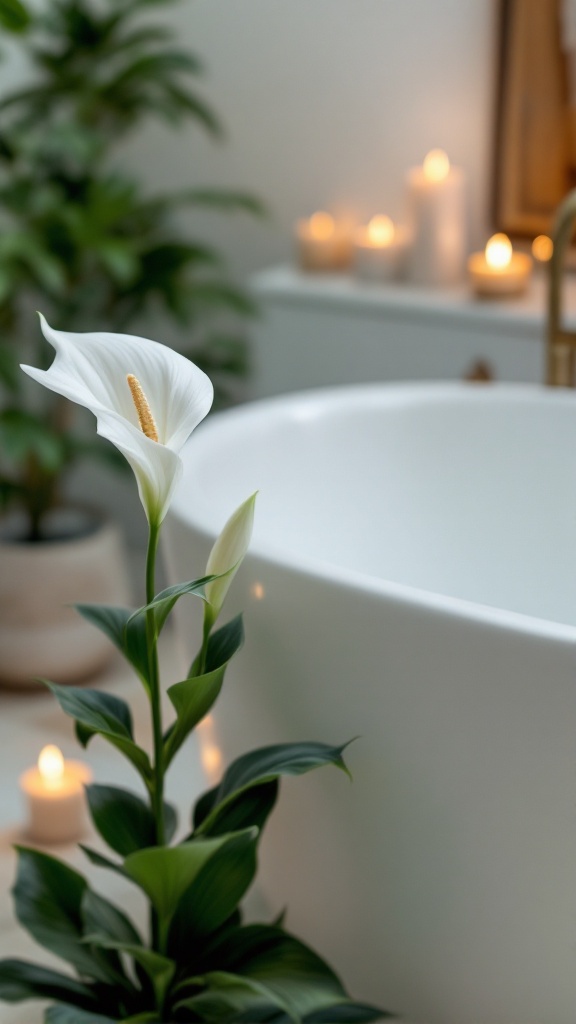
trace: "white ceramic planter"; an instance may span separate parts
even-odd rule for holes
[[[125,604],[130,602],[129,576],[125,551],[119,529],[115,524],[88,517],[83,512],[84,530],[80,536],[37,543],[17,542],[0,538],[0,684],[18,687],[39,685],[33,681],[39,676],[61,683],[72,683],[87,678],[105,665],[114,650],[110,641],[98,630],[82,618],[72,605],[78,602]]]

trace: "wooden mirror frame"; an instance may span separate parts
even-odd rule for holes
[[[570,55],[562,49],[566,41],[566,27],[562,20],[564,0],[501,0],[500,57],[493,205],[494,220],[497,228],[512,236],[531,239],[540,234],[550,234],[555,208],[576,182],[576,48]]]

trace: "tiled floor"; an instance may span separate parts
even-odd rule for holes
[[[117,753],[101,740],[95,739],[86,752],[80,752],[74,737],[72,723],[60,710],[54,698],[44,693],[15,694],[0,690],[0,956],[31,958],[49,964],[49,954],[35,946],[14,920],[9,890],[14,880],[15,858],[12,848],[13,842],[25,842],[24,817],[18,782],[20,774],[35,761],[42,746],[49,742],[57,743],[67,756],[79,757],[90,763],[97,781],[121,785],[138,790],[139,779]],[[175,760],[167,795],[180,809],[182,828],[186,827],[190,807],[196,796],[206,785],[200,765],[198,741],[193,737],[182,749]],[[147,742],[149,732],[147,700],[139,684],[118,656],[102,676],[89,684],[101,686],[129,701],[133,709],[136,733],[142,743]],[[143,908],[137,890],[127,884],[117,875],[91,867],[79,850],[72,847],[57,847],[50,850],[87,875],[111,900],[117,896],[126,910],[141,919]],[[27,1003],[20,1006],[0,1005],[0,1024],[42,1024],[41,1004]],[[175,643],[169,635],[162,649],[163,689],[181,677]],[[89,836],[91,845],[99,845],[96,836]],[[54,962],[59,970],[64,965]]]

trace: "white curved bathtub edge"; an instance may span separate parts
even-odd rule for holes
[[[437,613],[487,624],[495,628],[576,644],[576,627],[543,619],[429,591],[403,584],[381,579],[348,569],[342,569],[327,561],[311,558],[295,558],[274,545],[260,543],[251,547],[248,554],[278,567],[286,568],[295,573],[324,580],[334,587],[359,591],[388,599],[401,604],[417,605]],[[169,514],[188,528],[192,527],[210,543],[214,541],[216,534],[179,514],[173,507]]]
[[[422,398],[423,390],[428,403],[460,398],[465,388],[468,401],[473,394],[475,401],[481,402],[490,395],[508,402],[523,400],[528,396],[541,401],[543,393],[552,404],[574,403],[575,394],[567,389],[551,389],[541,385],[518,383],[475,384],[456,381],[409,381],[401,382],[363,384],[312,389],[256,400],[219,413],[200,424],[199,432],[212,432],[215,442],[225,432],[228,416],[266,419],[272,413],[290,408],[292,418],[300,421],[315,417],[320,411],[332,405],[343,393],[366,406],[366,402],[378,401],[383,390],[387,393],[387,400],[394,405],[403,405]],[[566,624],[438,593],[357,572],[348,568],[342,569],[334,563],[308,556],[301,558],[285,552],[278,546],[259,541],[251,546],[250,553],[277,566],[286,567],[304,576],[313,575],[341,588],[355,589],[406,604],[415,604],[443,614],[488,624],[497,628],[576,644],[576,625]],[[193,518],[187,505],[180,510],[177,489],[169,514],[188,527],[192,527],[210,541],[215,540],[217,529],[212,529],[209,505],[203,505],[200,494]],[[187,444],[194,443],[194,434]]]

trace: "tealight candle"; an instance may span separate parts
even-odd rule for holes
[[[465,248],[465,179],[463,171],[459,168],[451,166],[448,156],[443,150],[432,150],[426,156],[422,166],[409,169],[407,181],[410,237],[411,244],[408,256],[408,277],[416,283],[435,285],[452,284],[461,279],[464,270]]]
[[[92,780],[92,773],[87,765],[79,761],[65,760],[58,747],[49,744],[41,751],[37,765],[27,770],[21,777],[20,784],[28,805],[28,837],[39,843],[61,843],[73,841],[83,834],[86,826],[86,806],[84,786]]]
[[[474,289],[479,295],[496,297],[522,293],[528,284],[532,268],[532,258],[526,253],[514,251],[508,237],[502,233],[497,233],[488,240],[484,252],[476,252],[469,257],[468,264],[469,276]]]
[[[531,248],[533,257],[536,261],[541,264],[549,262],[553,254],[553,241],[548,235],[539,235],[534,238]]]
[[[336,223],[331,215],[320,210],[307,220],[297,221],[296,234],[298,254],[298,263],[303,270],[321,272],[347,269],[350,264],[352,256],[352,245],[350,233]]]
[[[355,235],[354,248],[354,266],[357,276],[366,280],[375,281],[384,281],[393,279],[398,274],[400,257],[403,249],[403,237],[401,233],[395,226],[390,217],[383,215],[375,215],[369,222],[367,226],[358,228]]]

